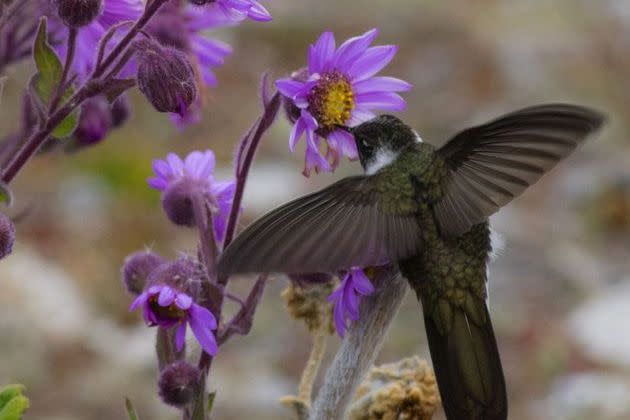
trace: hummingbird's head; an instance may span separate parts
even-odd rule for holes
[[[418,141],[418,137],[414,130],[396,117],[391,115],[381,115],[348,130],[354,135],[358,151],[360,162],[367,174],[372,174],[393,162],[405,148]]]

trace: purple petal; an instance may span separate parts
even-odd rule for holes
[[[174,177],[175,176],[181,175],[182,171],[183,173],[184,164],[181,158],[177,155],[173,153],[169,153],[166,158],[166,160],[171,168],[172,173]]]
[[[144,304],[147,300],[149,296],[148,292],[144,292],[137,296],[131,304],[129,308],[129,312],[135,311],[139,306]]]
[[[278,79],[275,83],[278,90],[283,95],[289,98],[292,98],[299,93],[304,86],[304,82],[297,81],[290,78],[286,78],[282,79]]]
[[[309,73],[321,73],[328,69],[330,63],[334,55],[335,47],[335,41],[333,33],[329,31],[322,33],[322,34],[313,46],[309,49],[308,60]]]
[[[333,314],[334,316],[334,321],[335,327],[339,336],[343,338],[344,337],[347,326],[346,327],[345,315],[343,310],[343,306],[341,300],[335,303]]]
[[[360,94],[355,97],[356,103],[362,107],[367,108],[374,108],[382,110],[401,111],[406,108],[406,101],[399,95],[392,92],[375,92],[371,93],[366,93]]]
[[[344,73],[352,64],[356,60],[363,54],[378,34],[378,29],[375,28],[357,37],[350,38],[341,45],[335,54],[334,59],[334,67]]]
[[[164,286],[161,290],[158,299],[158,304],[163,307],[169,306],[170,305],[174,302],[175,298],[175,293],[172,288],[168,286]]]
[[[188,295],[184,293],[178,293],[175,299],[175,303],[177,307],[183,310],[187,310],[191,307],[192,303],[192,298]]]
[[[193,332],[197,340],[205,352],[213,356],[217,354],[218,348],[216,340],[213,334],[208,326],[200,322],[198,318],[190,317],[190,325]],[[194,306],[190,308],[193,308],[197,305],[192,305]]]
[[[168,186],[169,182],[163,178],[153,177],[154,178],[149,178],[148,177],[147,182],[150,187],[155,189],[161,191],[165,190]]]
[[[248,16],[253,20],[263,22],[271,21],[272,19],[271,15],[261,4],[254,0],[251,0],[251,7],[248,12]]]
[[[355,127],[366,121],[368,121],[376,117],[374,113],[368,110],[359,107],[355,107],[352,111],[349,121],[346,123],[351,127]]]
[[[152,168],[156,175],[163,178],[170,178],[172,175],[172,170],[168,163],[165,160],[157,159],[153,161]]]
[[[353,135],[344,130],[336,129],[329,134],[329,145],[332,138],[337,145],[337,149],[342,155],[347,156],[350,160],[354,160],[358,158],[358,152],[355,141]]]
[[[393,58],[397,51],[397,46],[392,45],[369,48],[363,55],[363,56],[354,62],[348,72],[348,74],[354,83],[367,79],[371,77],[385,67]]]
[[[357,270],[352,270],[353,286],[356,291],[361,294],[366,296],[372,294],[374,291],[374,287],[365,273],[362,269]]]
[[[189,311],[191,320],[195,320],[208,329],[213,330],[217,328],[217,324],[216,319],[212,313],[208,309],[197,304],[192,304]]]
[[[302,136],[304,132],[305,128],[305,123],[301,117],[295,123],[292,129],[289,139],[289,148],[291,152],[295,152],[296,145]]]
[[[413,88],[411,84],[403,80],[391,77],[373,77],[368,79],[358,82],[353,85],[353,90],[355,94],[384,91],[387,92],[392,92],[407,91]]]
[[[177,328],[175,336],[175,342],[177,351],[181,351],[184,345],[186,333],[186,322],[182,322]]]

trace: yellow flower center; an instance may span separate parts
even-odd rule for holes
[[[333,71],[322,76],[317,85],[313,88],[309,101],[309,110],[317,121],[321,128],[328,130],[334,129],[336,125],[344,125],[349,119],[352,111],[355,105],[354,96],[350,82],[339,72]]]

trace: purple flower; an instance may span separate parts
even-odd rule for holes
[[[96,56],[100,40],[110,27],[118,23],[125,21],[133,21],[139,18],[142,13],[144,7],[141,0],[103,0],[103,8],[101,14],[93,21],[88,25],[80,29],[75,49],[75,53],[73,65],[73,69],[81,80],[85,79],[94,68]],[[57,16],[51,16],[51,29],[56,35],[56,49],[60,56],[65,57],[67,50],[67,46],[65,40],[68,35],[68,31],[59,20]],[[117,37],[110,41],[110,47],[115,45]],[[124,32],[123,28],[118,32]]]
[[[181,191],[186,191],[186,194],[200,194],[213,212],[213,220],[216,239],[221,241],[224,235],[228,216],[230,212],[235,190],[235,181],[216,181],[213,175],[215,164],[215,155],[210,149],[204,152],[196,151],[192,152],[183,160],[174,153],[170,153],[164,160],[158,159],[153,162],[154,177],[148,179],[149,186],[163,192],[163,197],[176,190]]]
[[[334,304],[334,321],[336,329],[339,335],[343,338],[348,325],[348,319],[356,322],[359,318],[359,307],[360,301],[363,296],[368,296],[374,292],[374,288],[362,268],[354,267],[346,273],[342,281],[335,291],[328,297],[328,301]]]
[[[186,293],[182,292],[171,286],[163,284],[159,285],[155,284],[149,287],[133,301],[129,309],[132,312],[142,305],[144,319],[147,325],[168,328],[176,327],[175,340],[177,351],[181,350],[184,344],[187,325],[190,326],[197,340],[205,352],[214,356],[218,350],[216,339],[212,331],[217,329],[217,321],[214,315],[207,309],[195,303],[192,297]]]
[[[210,4],[210,8],[215,7],[222,12],[227,19],[238,22],[248,18],[257,21],[265,22],[273,20],[271,15],[257,0],[218,0]]]
[[[296,72],[289,78],[276,80],[276,85],[279,91],[292,102],[299,112],[289,139],[289,149],[294,152],[297,143],[304,134],[306,138],[305,175],[309,175],[311,170],[332,172],[338,164],[340,156],[346,156],[351,160],[359,158],[353,136],[339,126],[355,126],[374,117],[373,110],[401,111],[406,107],[404,99],[395,92],[408,91],[412,86],[401,79],[374,76],[392,60],[397,50],[397,46],[391,45],[369,47],[379,32],[374,28],[364,34],[345,41],[339,48],[335,48],[335,40],[332,32],[324,32],[314,45],[310,46],[308,54],[308,67],[301,71]],[[328,149],[325,157],[320,152],[320,139],[325,137]]]

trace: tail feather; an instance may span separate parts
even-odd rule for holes
[[[424,313],[425,324],[431,355],[447,420],[507,420],[507,402],[505,382],[495,337],[485,302],[478,300],[479,309],[486,313],[481,319],[476,319],[477,323],[462,308],[449,305],[450,309],[447,323],[435,318],[436,314]]]

